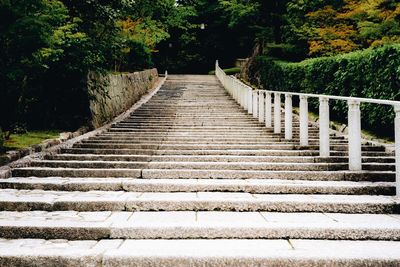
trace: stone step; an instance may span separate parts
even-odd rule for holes
[[[96,148],[103,149],[107,148],[120,149],[138,149],[177,150],[233,150],[241,150],[239,149],[248,150],[298,150],[305,149],[316,150],[320,149],[318,145],[301,146],[294,144],[277,143],[261,144],[184,144],[186,143],[178,144],[167,144],[163,143],[159,144],[145,143],[140,143],[136,144],[132,143],[112,143],[102,142],[98,143],[80,143],[74,144],[74,148]],[[378,146],[362,145],[362,151],[384,151],[386,148]],[[349,147],[345,144],[334,144],[330,146],[332,151],[347,151]]]
[[[242,139],[246,140],[257,139],[272,139],[281,141],[284,140],[284,134],[275,134],[267,135],[260,133],[248,133],[247,135],[244,133],[220,133],[216,134],[207,132],[201,133],[174,132],[167,132],[138,132],[134,133],[124,132],[119,132],[105,133],[99,136],[102,137],[117,137],[119,138],[124,137],[140,139],[159,138],[182,138],[191,139],[196,138],[200,140],[217,139]],[[319,134],[309,134],[310,140],[319,140]],[[299,134],[294,134],[292,140],[299,141]],[[343,140],[343,138],[337,138],[331,135],[330,140]]]
[[[141,134],[126,135],[108,135],[94,136],[90,138],[84,140],[81,142],[88,142],[93,141],[98,142],[103,140],[107,142],[116,141],[116,143],[123,141],[133,141],[146,143],[146,141],[155,143],[160,142],[167,141],[171,142],[174,141],[177,143],[183,143],[183,144],[197,141],[202,142],[213,142],[217,143],[234,142],[259,143],[263,142],[266,143],[275,143],[292,142],[299,143],[299,138],[294,138],[290,140],[287,140],[280,136],[274,136],[268,137],[256,136],[253,138],[249,137],[237,136],[221,136],[221,137],[209,135],[205,136],[193,136],[183,133],[169,135],[167,131],[165,134],[155,134],[151,133],[147,134],[139,133]],[[347,140],[341,139],[331,139],[330,142],[347,142]],[[308,142],[313,143],[319,142],[319,140],[312,139]]]
[[[183,169],[179,170],[157,169],[142,169],[142,178],[151,179],[181,179],[189,178],[198,179],[274,179],[297,180],[337,181],[394,181],[395,177],[395,173],[386,171],[360,171],[356,172],[352,171],[305,171],[301,172],[297,171],[264,171],[256,170],[258,171],[244,170],[201,170]]]
[[[202,133],[207,133],[219,136],[220,135],[230,135],[235,134],[239,135],[247,132],[253,135],[261,135],[261,134],[265,137],[269,137],[284,134],[284,129],[282,129],[281,133],[274,133],[274,127],[270,128],[260,127],[254,130],[248,129],[214,129],[215,130],[209,129],[205,129],[199,128],[192,131],[191,130],[192,127],[186,127],[183,129],[171,129],[167,128],[163,129],[145,129],[123,128],[117,128],[113,127],[105,134],[114,135],[132,135],[132,133],[142,133],[140,132],[146,133],[151,131],[155,133],[164,133],[168,131],[172,133],[180,133],[184,132],[186,133],[190,133],[194,135],[198,135]],[[313,129],[309,131],[309,136],[315,136],[319,137],[319,133],[318,129]],[[293,135],[299,135],[299,129],[295,128],[293,130]],[[336,136],[336,133],[331,133],[330,136]],[[228,126],[227,126],[227,128],[233,128]],[[248,128],[253,128],[252,126]]]
[[[30,211],[34,210],[57,211],[73,210],[78,211],[215,211],[264,211],[287,212],[326,212],[349,213],[398,213],[400,209],[400,202],[397,198],[390,196],[341,195],[299,194],[258,194],[225,192],[171,193],[145,193],[139,192],[105,191],[74,192],[66,191],[20,190],[10,189],[0,189],[0,211]]]
[[[160,212],[80,212],[70,211],[48,212],[16,212],[2,211],[0,215],[0,238],[35,238],[81,240],[118,239],[201,239],[229,238],[242,239],[294,239],[367,240],[400,240],[400,215],[363,214],[323,213],[287,213],[265,212]]]
[[[159,118],[135,117],[126,119],[118,123],[125,124],[137,124],[160,125],[171,125],[176,124],[189,125],[187,126],[194,125],[201,125],[204,123],[214,123],[218,124],[225,123],[233,123],[237,124],[242,123],[254,123],[257,125],[263,125],[257,120],[253,118],[243,117],[227,117],[221,118],[209,118],[201,117],[185,118],[169,117]],[[293,124],[298,124],[298,122],[293,122]],[[310,123],[309,126],[313,126]]]
[[[204,132],[213,134],[224,133],[242,133],[265,134],[272,133],[273,130],[269,128],[265,128],[259,127],[261,128],[252,127],[244,128],[246,127],[235,128],[230,126],[225,128],[221,127],[217,128],[211,128],[201,127],[197,128],[191,127],[184,127],[180,128],[176,127],[156,128],[153,129],[149,128],[135,128],[113,127],[108,130],[111,132],[156,132],[163,133],[167,131],[169,132],[182,133],[180,132],[191,133],[202,133]],[[320,132],[317,130],[318,129],[312,129],[308,131],[315,134]],[[293,129],[294,134],[300,131],[297,129]],[[285,131],[282,129],[282,133]]]
[[[297,239],[266,239],[252,240],[224,239],[206,240],[202,239],[182,240],[177,239],[165,240],[142,240],[126,239],[81,241],[30,239],[0,239],[0,265],[5,266],[103,266],[107,267],[126,266],[163,266],[167,267],[200,266],[286,266],[290,267],[305,266],[400,266],[400,242],[392,241],[317,240]]]
[[[124,121],[114,124],[113,123],[113,127],[128,127],[135,128],[139,127],[144,128],[146,127],[151,128],[166,128],[170,127],[183,128],[205,128],[228,127],[230,128],[235,127],[239,127],[243,128],[248,127],[256,127],[265,128],[265,125],[260,123],[257,121],[230,121],[226,119],[225,120],[212,122],[206,120],[202,121],[181,122],[174,120],[170,122],[132,122]],[[294,128],[298,128],[298,124],[294,123],[293,126]],[[310,125],[308,129],[317,129]],[[281,125],[284,127],[284,124]]]
[[[112,140],[108,140],[103,138],[99,139],[100,138],[91,138],[93,139],[84,140],[79,143],[93,143],[91,144],[100,143],[127,144],[133,144],[131,143],[140,144],[138,143],[155,144],[159,145],[162,144],[185,144],[189,145],[196,144],[212,144],[219,145],[230,144],[228,145],[235,144],[242,144],[255,145],[259,144],[270,145],[278,143],[299,143],[299,140],[274,140],[264,141],[252,140],[248,141],[246,140],[233,140],[229,141],[227,140],[223,141],[213,140],[205,140],[197,139],[193,138],[192,140],[169,140],[164,138],[161,140],[153,140],[149,138],[148,140],[139,139],[139,138],[131,140],[122,139],[116,140],[117,139]],[[347,140],[330,140],[331,144],[347,144]],[[309,145],[318,145],[320,141],[315,140],[309,141]]]
[[[283,179],[294,180],[298,179],[303,180],[319,180],[336,181],[340,180],[359,181],[394,181],[395,173],[390,171],[361,171],[355,172],[342,170],[332,171],[317,171],[313,170],[307,171],[281,170],[282,171],[272,170],[243,170],[191,169],[137,169],[115,168],[111,169],[105,168],[61,168],[39,167],[25,167],[12,169],[12,175],[26,177],[34,176],[41,177],[52,177],[56,176],[63,177],[119,177],[140,178],[161,179],[165,178],[172,179],[184,179],[188,178],[201,179]]]
[[[96,168],[119,169],[123,168],[132,169],[192,169],[235,170],[292,170],[301,171],[322,170],[326,171],[343,170],[348,170],[348,163],[322,163],[292,162],[288,163],[276,162],[205,162],[139,162],[113,161],[95,161],[53,160],[34,160],[29,164],[33,167],[66,168]],[[364,163],[362,167],[365,170],[380,170],[395,171],[395,167],[394,163]]]
[[[224,137],[198,137],[200,138],[185,136],[178,136],[174,137],[162,136],[146,136],[144,135],[140,136],[132,135],[124,136],[114,135],[116,136],[110,135],[100,135],[96,136],[83,140],[86,141],[102,141],[100,140],[109,141],[114,141],[112,140],[119,141],[151,141],[155,142],[158,141],[162,142],[163,141],[176,141],[177,143],[182,142],[201,141],[206,142],[204,141],[213,142],[280,142],[284,140],[277,137],[270,137],[248,138],[236,138],[230,137],[232,138]],[[346,140],[340,139],[334,141],[344,141]],[[313,141],[318,141],[314,139]]]
[[[233,133],[235,132],[217,133],[217,134],[209,132],[199,133],[177,132],[170,132],[166,131],[164,132],[111,132],[102,134],[101,136],[124,137],[134,137],[139,139],[144,138],[167,138],[165,137],[174,138],[182,138],[180,137],[189,138],[208,139],[219,138],[247,139],[274,138],[284,140],[284,134],[270,134],[266,135],[262,133]],[[309,140],[319,140],[319,134],[309,134]],[[299,136],[296,132],[293,136],[293,140],[299,140]],[[331,134],[330,140],[335,140],[339,139],[343,140],[343,138],[337,138]]]
[[[183,155],[179,156],[177,155],[173,156],[163,155],[118,155],[84,154],[59,154],[55,155],[46,155],[44,159],[53,160],[78,160],[82,161],[91,160],[118,161],[149,161],[158,162],[173,161],[206,162],[272,162],[292,162],[323,163],[321,162],[333,163],[337,162],[344,163],[348,163],[348,157],[331,157],[327,158],[306,156],[298,157],[300,156],[227,156],[221,155],[217,156],[209,155],[197,156]],[[395,157],[363,157],[362,159],[363,163],[395,163]]]
[[[69,149],[62,148],[60,153],[83,154],[108,154],[112,155],[121,154],[152,155],[229,155],[262,156],[319,156],[319,150],[267,150],[263,149],[257,150],[237,150],[233,149],[225,150],[208,150],[204,149],[194,150],[176,150],[156,149],[158,150],[150,149],[120,149],[110,148],[106,149],[102,148],[67,148]],[[393,153],[370,151],[363,151],[361,156],[376,157],[390,157],[394,156]],[[331,151],[331,156],[347,156],[348,152],[346,151]]]
[[[129,116],[127,120],[133,119],[154,120],[161,120],[174,118],[175,119],[186,119],[192,121],[198,119],[216,120],[233,119],[244,119],[248,120],[249,119],[254,121],[255,120],[252,116],[241,110],[237,110],[237,112],[221,114],[217,114],[209,115],[202,111],[202,113],[176,112],[176,111],[170,114],[164,113],[156,114],[152,113],[148,114],[141,114],[137,111]]]
[[[280,194],[337,194],[360,195],[395,195],[395,184],[392,182],[362,182],[340,181],[311,181],[303,180],[233,179],[159,179],[107,178],[92,178],[90,179],[78,177],[73,178],[51,177],[46,178],[32,177],[15,177],[6,179],[0,179],[0,188],[20,189],[31,190],[36,189],[62,191],[91,191],[95,190],[104,191],[150,192],[236,192],[257,193]]]
[[[152,142],[174,142],[179,143],[202,142],[229,143],[233,142],[250,143],[268,143],[273,142],[275,143],[286,142],[299,144],[299,139],[286,140],[283,138],[278,137],[264,138],[229,138],[197,137],[187,137],[183,136],[179,137],[175,137],[161,136],[155,137],[147,136],[149,137],[141,136],[122,137],[118,136],[96,136],[84,140],[81,142],[91,142],[89,141],[99,142],[103,141],[109,143],[114,141],[119,142],[141,142],[145,143]],[[333,144],[339,143],[346,144],[348,140],[338,139],[332,139],[329,141]],[[315,139],[308,140],[310,144],[315,144],[319,143],[319,140]]]

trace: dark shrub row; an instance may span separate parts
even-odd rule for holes
[[[282,62],[269,57],[260,56],[249,70],[249,77],[257,77],[263,87],[269,90],[300,92],[346,96],[352,96],[368,98],[395,100],[400,100],[400,45],[391,45],[373,49],[369,49],[342,55],[310,59],[297,63]],[[393,136],[393,125],[394,113],[392,107],[372,104],[361,104],[363,128],[375,131],[375,133]],[[336,101],[331,106],[331,118],[345,123],[347,119],[347,104],[343,101]],[[311,109],[317,110],[317,101],[311,101]]]

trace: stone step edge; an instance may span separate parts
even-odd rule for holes
[[[321,195],[283,194],[279,195],[269,194],[227,193],[210,192],[190,193],[155,193],[94,191],[76,194],[76,192],[63,191],[19,190],[2,189],[0,199],[0,210],[7,211],[29,211],[33,210],[52,211],[72,210],[77,211],[215,211],[264,211],[295,212],[319,212],[389,214],[398,213],[400,209],[400,201],[394,197],[386,196],[331,195]],[[33,197],[26,197],[30,193]]]
[[[400,241],[400,220],[397,224],[391,223],[372,224],[368,222],[360,223],[320,222],[250,222],[245,220],[241,221],[241,217],[235,217],[235,222],[182,222],[164,223],[161,215],[158,219],[163,223],[155,223],[154,221],[123,221],[127,214],[121,214],[117,212],[112,215],[120,221],[116,222],[78,221],[57,219],[53,220],[47,218],[45,221],[29,220],[10,221],[0,220],[0,238],[12,239],[17,238],[32,238],[82,240],[117,239],[213,239],[217,238],[240,239],[299,239],[360,240],[381,240]]]
[[[329,158],[314,156],[249,156],[237,155],[239,156],[228,155],[224,156],[202,155],[157,155],[143,155],[125,154],[115,155],[93,154],[73,154],[63,153],[65,154],[49,155],[43,159],[50,160],[71,160],[71,159],[83,161],[95,159],[99,161],[123,161],[138,160],[148,162],[175,162],[181,160],[188,162],[204,162],[208,161],[217,162],[298,162],[319,163],[323,162],[330,163],[342,163],[348,162],[348,157],[342,156],[330,156]],[[395,157],[364,157],[362,157],[362,163],[395,163]]]
[[[400,243],[393,241],[350,241],[320,240],[289,239],[229,240],[225,239],[207,240],[107,240],[78,241],[33,239],[27,240],[12,240],[0,239],[0,265],[5,266],[103,266],[109,267],[124,266],[194,266],[284,266],[294,267],[302,266],[398,266],[400,262]]]
[[[45,177],[66,175],[63,177],[79,177],[85,175],[85,177],[123,177],[148,179],[149,178],[164,178],[185,179],[189,178],[206,179],[230,178],[235,179],[258,178],[263,179],[276,179],[301,180],[317,180],[321,179],[328,180],[347,180],[360,181],[362,178],[383,181],[379,179],[385,178],[385,181],[390,181],[395,178],[395,172],[391,171],[312,171],[285,171],[281,170],[277,171],[267,170],[268,171],[252,170],[229,170],[199,169],[195,170],[191,169],[106,169],[96,168],[98,169],[83,168],[51,168],[29,167],[17,168],[12,170],[13,175],[20,176],[19,173],[36,172],[36,174],[31,176],[38,176]]]
[[[319,181],[297,180],[284,180],[248,179],[244,180],[234,179],[215,180],[189,179],[185,180],[181,179],[145,179],[115,178],[111,179],[105,178],[61,178],[57,177],[41,178],[36,177],[32,178],[15,177],[15,178],[0,179],[0,188],[6,189],[35,190],[33,189],[70,191],[79,191],[84,192],[96,190],[101,191],[149,192],[214,192],[218,191],[231,192],[263,193],[276,194],[314,194],[318,193],[325,194],[366,194],[395,195],[395,182],[363,182],[341,181]]]

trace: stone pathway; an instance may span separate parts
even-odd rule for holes
[[[276,134],[239,108],[213,76],[172,75],[155,96],[127,119],[114,125],[106,132],[78,143],[56,155],[49,155],[43,160],[33,161],[29,167],[13,169],[13,178],[0,180],[0,266],[251,266],[258,265],[287,266],[314,265],[400,266],[400,201],[394,197],[394,154],[386,153],[382,147],[363,145],[363,172],[347,171],[347,140],[340,136],[331,136],[332,157],[324,158],[318,156],[318,129],[309,124],[310,146],[302,147],[298,145],[299,130],[297,117],[293,116],[294,126],[294,141],[285,141],[282,135]]]

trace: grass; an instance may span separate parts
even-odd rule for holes
[[[11,134],[10,138],[4,142],[4,147],[6,151],[12,150],[16,150],[32,146],[40,143],[47,139],[53,139],[58,138],[60,134],[63,131],[55,130],[47,130],[45,131],[31,131],[27,133],[23,134]]]
[[[223,70],[227,75],[231,75],[236,74],[241,72],[241,68],[239,67],[235,67],[231,68],[223,69]],[[215,75],[215,70],[211,71],[207,74],[211,75]]]

